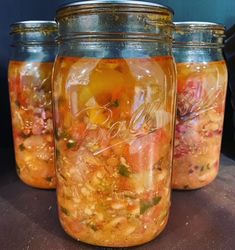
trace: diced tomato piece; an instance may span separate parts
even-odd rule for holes
[[[42,132],[45,126],[43,119],[38,117],[34,117],[34,120],[32,128],[32,132],[34,135],[38,135],[42,134]]]
[[[141,172],[142,170],[146,170],[152,168],[155,163],[160,160],[161,156],[160,153],[161,147],[163,147],[166,143],[170,143],[163,129],[159,129],[154,132],[142,137],[138,138],[130,144],[128,150],[125,151],[125,157],[133,172]]]
[[[68,130],[69,136],[70,134],[72,138],[78,141],[80,141],[85,137],[86,133],[86,126],[85,124],[81,122],[76,122],[78,123],[73,124],[72,128]]]
[[[188,145],[181,143],[183,144],[181,144],[176,147],[175,146],[174,152],[174,156],[175,158],[179,158],[185,155],[189,154],[190,150],[189,151],[189,147]]]
[[[10,86],[10,90],[13,94],[14,92],[15,97],[19,104],[19,105],[24,106],[26,106],[27,102],[27,97],[22,88],[20,79],[18,78],[20,77],[15,77],[17,78],[11,79]]]
[[[123,177],[121,175],[118,181],[118,189],[121,191],[132,191],[133,189],[133,187],[131,183],[129,178]]]
[[[181,93],[185,90],[186,86],[186,82],[185,79],[178,79],[177,87],[177,91],[179,95]]]

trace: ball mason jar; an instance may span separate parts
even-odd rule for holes
[[[74,3],[60,8],[56,14],[59,28],[59,50],[55,65],[53,77],[53,100],[55,116],[56,161],[58,184],[57,195],[60,221],[65,231],[74,238],[90,244],[114,247],[132,246],[150,241],[162,231],[167,222],[170,204],[172,158],[176,92],[175,64],[171,54],[172,42],[172,11],[164,6],[145,2],[119,1],[99,1]]]
[[[204,186],[212,182],[218,174],[219,166],[225,102],[227,83],[227,70],[222,51],[224,32],[224,27],[218,24],[213,23],[193,22],[176,23],[176,30],[174,34],[174,38],[173,53],[176,59],[178,84],[177,117],[176,121],[174,154],[173,167],[173,179],[172,184],[174,189],[196,189]]]
[[[52,117],[51,75],[54,60],[57,50],[57,46],[55,40],[58,33],[57,24],[52,21],[24,21],[15,23],[11,27],[12,45],[11,58],[9,63],[8,74],[9,88],[13,131],[15,154],[18,175],[23,182],[33,187],[48,189],[55,188],[56,181],[55,177],[54,156],[53,122]]]

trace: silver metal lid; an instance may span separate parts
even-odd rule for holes
[[[222,47],[223,45],[224,34],[225,28],[223,25],[211,22],[191,22],[186,21],[188,22],[175,22],[175,30],[173,33],[174,46],[177,47],[186,47],[184,46],[193,47],[202,47],[206,48],[217,47]]]
[[[83,1],[68,3],[60,6],[58,10],[57,9],[57,13],[66,8],[71,7],[78,7],[85,8],[83,7],[87,6],[107,5],[118,5],[122,6],[124,5],[128,6],[128,5],[141,7],[139,6],[148,7],[154,7],[164,9],[170,12],[171,12],[172,15],[174,15],[174,13],[173,9],[168,6],[161,5],[153,2],[143,1],[135,1],[129,0],[125,1],[121,0],[93,0],[89,1]]]
[[[176,29],[189,29],[187,28],[196,29],[204,29],[223,30],[223,31],[225,30],[225,26],[221,24],[210,22],[191,21],[188,21],[184,22],[174,22]]]
[[[11,32],[11,34],[13,33],[22,32],[26,32],[30,31],[31,32],[35,31],[36,32],[42,30],[53,31],[57,31],[57,24],[55,21],[37,20],[31,20],[29,21],[22,21],[16,22],[12,24],[11,24],[10,28]]]
[[[12,45],[17,44],[31,44],[29,45],[36,44],[49,44],[54,45],[57,43],[58,33],[58,27],[56,22],[54,21],[49,21],[33,20],[31,21],[22,21],[14,23],[10,26],[10,34],[12,37]]]
[[[171,42],[172,38],[172,31],[174,27],[172,21],[173,15],[173,11],[168,7],[151,2],[135,1],[130,0],[126,1],[120,0],[95,0],[91,1],[85,1],[70,3],[62,6],[58,9],[56,19],[58,23],[60,40],[83,39],[91,38],[96,39],[115,39],[113,40],[122,39],[131,39],[164,40],[167,42]]]

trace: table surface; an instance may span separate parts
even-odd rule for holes
[[[171,211],[169,222],[166,228],[159,237],[147,244],[129,249],[146,250],[211,250],[235,250],[235,162],[222,155],[220,173],[216,180],[210,185],[202,189],[194,191],[173,191]],[[56,198],[55,191],[39,190],[31,188],[23,184],[17,177],[15,173],[12,171],[0,176],[0,250],[26,250],[30,249],[41,250],[65,250],[112,249],[108,248],[91,246],[74,240],[65,234],[59,223],[57,215]]]

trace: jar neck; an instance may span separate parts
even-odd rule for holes
[[[182,34],[174,34],[174,38],[173,45],[175,47],[185,47],[204,48],[223,48],[224,45],[223,42],[224,37],[222,36],[215,37],[214,35],[208,32],[192,32],[194,33]]]
[[[89,4],[81,6],[71,6],[63,8],[57,12],[57,17],[60,39],[62,42],[67,40],[76,39],[84,40],[89,39],[112,40],[112,39],[129,40],[143,39],[143,40],[172,42],[172,32],[173,28],[172,17],[173,16],[172,12],[165,8],[160,7],[146,6],[131,4],[121,4],[103,3],[101,4]]]
[[[201,47],[203,46],[198,47],[190,46],[192,47],[182,46],[174,46],[173,49],[173,54],[176,61],[176,63],[183,63],[187,62],[194,63],[208,62],[215,61],[223,61],[224,57],[222,48],[218,47]]]
[[[41,32],[24,32],[20,33],[13,33],[12,36],[12,45],[13,47],[22,46],[56,46],[57,40],[56,42],[57,37],[57,33],[51,32],[47,33]]]
[[[166,43],[162,42],[157,42],[159,43],[154,42],[144,41],[124,41],[120,42],[120,40],[107,41],[93,40],[77,42],[75,39],[71,41],[65,41],[59,45],[59,49],[58,54],[59,56],[72,57],[76,57],[99,58],[146,58],[160,56],[172,56],[172,46]]]
[[[16,44],[12,45],[10,60],[21,61],[40,62],[53,62],[56,56],[58,49],[57,45],[53,44],[47,44],[43,43],[39,44],[32,44],[26,43],[28,44],[22,43],[14,43]]]
[[[192,62],[204,62],[219,61],[224,60],[222,48],[223,48],[224,31],[224,27],[220,25],[212,23],[206,23],[196,22],[184,23],[176,23],[176,29],[173,35],[174,40],[173,47],[173,53],[177,63]]]
[[[57,49],[57,39],[58,33],[57,24],[53,21],[23,21],[21,22],[17,22],[11,25],[11,35],[12,41],[11,60],[23,61],[44,62],[50,62],[54,60]]]
[[[173,34],[174,43],[174,47],[184,47],[205,48],[222,48],[223,46],[224,34],[224,27],[213,23],[208,23],[192,22],[188,24],[181,23],[177,25],[176,23],[176,29]]]

